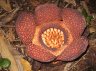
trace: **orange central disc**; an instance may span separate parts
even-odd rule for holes
[[[41,36],[43,42],[47,47],[52,48],[60,48],[64,43],[64,34],[60,29],[54,28],[47,28],[49,29],[45,30]]]

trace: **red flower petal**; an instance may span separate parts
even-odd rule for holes
[[[54,4],[46,4],[38,6],[35,10],[36,18],[38,20],[36,20],[38,24],[43,24],[41,23],[49,22],[55,20],[60,20],[61,19],[60,16],[60,9]]]
[[[80,56],[84,51],[85,53],[88,43],[88,41],[83,37],[81,38],[80,38],[77,40],[75,40],[67,47],[65,49],[61,54],[61,55],[57,57],[57,60],[67,61],[71,61],[75,59]]]
[[[53,55],[44,48],[33,44],[29,44],[27,50],[27,54],[34,59],[38,60],[39,61],[45,62],[49,62],[55,59],[55,56]]]
[[[35,29],[35,25],[33,24],[35,24],[33,16],[31,13],[24,12],[23,11],[17,19],[16,24],[16,30],[18,35],[22,41],[26,44],[29,42],[32,42],[32,38],[34,34]]]
[[[73,37],[77,37],[81,35],[83,32],[86,25],[86,23],[83,16],[77,11],[73,9],[69,8],[66,8],[61,11],[63,11],[62,14],[61,14],[65,25],[68,27],[73,36]]]

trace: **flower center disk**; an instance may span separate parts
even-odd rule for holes
[[[48,28],[48,29],[44,31],[42,35],[41,35],[43,43],[49,48],[58,48],[62,47],[62,46],[64,43],[64,35],[63,31],[59,30],[61,29],[53,28]]]

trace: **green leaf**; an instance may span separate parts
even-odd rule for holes
[[[86,19],[88,15],[88,14],[84,8],[83,7],[82,14],[83,14]]]
[[[10,67],[11,63],[9,59],[5,58],[0,58],[0,68],[1,68],[5,69]]]
[[[83,7],[82,14],[83,14],[85,18],[87,23],[89,24],[93,18],[94,17],[90,15],[89,16],[87,12]]]
[[[87,16],[86,20],[89,24],[93,18],[93,16]]]

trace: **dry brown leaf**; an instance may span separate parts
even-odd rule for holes
[[[9,28],[8,33],[7,31],[6,37],[10,42],[16,39],[15,38],[14,32],[12,28]]]
[[[40,4],[39,0],[30,0],[31,4],[36,7],[37,6]]]
[[[90,33],[92,33],[96,32],[96,29],[94,27],[90,27],[89,30]]]
[[[75,0],[63,0],[66,2],[75,6],[76,6],[76,4]]]
[[[0,18],[0,24],[1,26],[11,21],[15,16],[17,12],[20,8],[21,7],[17,7],[17,8],[13,10],[8,14],[6,15],[5,13],[5,18],[4,16],[1,20]],[[10,25],[9,27],[11,27]]]
[[[26,60],[22,58],[21,59],[21,64],[23,65],[24,71],[32,71],[30,63]]]
[[[8,0],[0,0],[0,6],[5,10],[9,12],[12,10],[10,3],[10,1]]]
[[[9,48],[12,47],[9,42],[5,39],[4,35],[3,30],[0,29],[0,53],[2,57],[7,58],[11,61],[10,71],[19,71],[18,68],[17,64],[14,57],[10,51]]]

